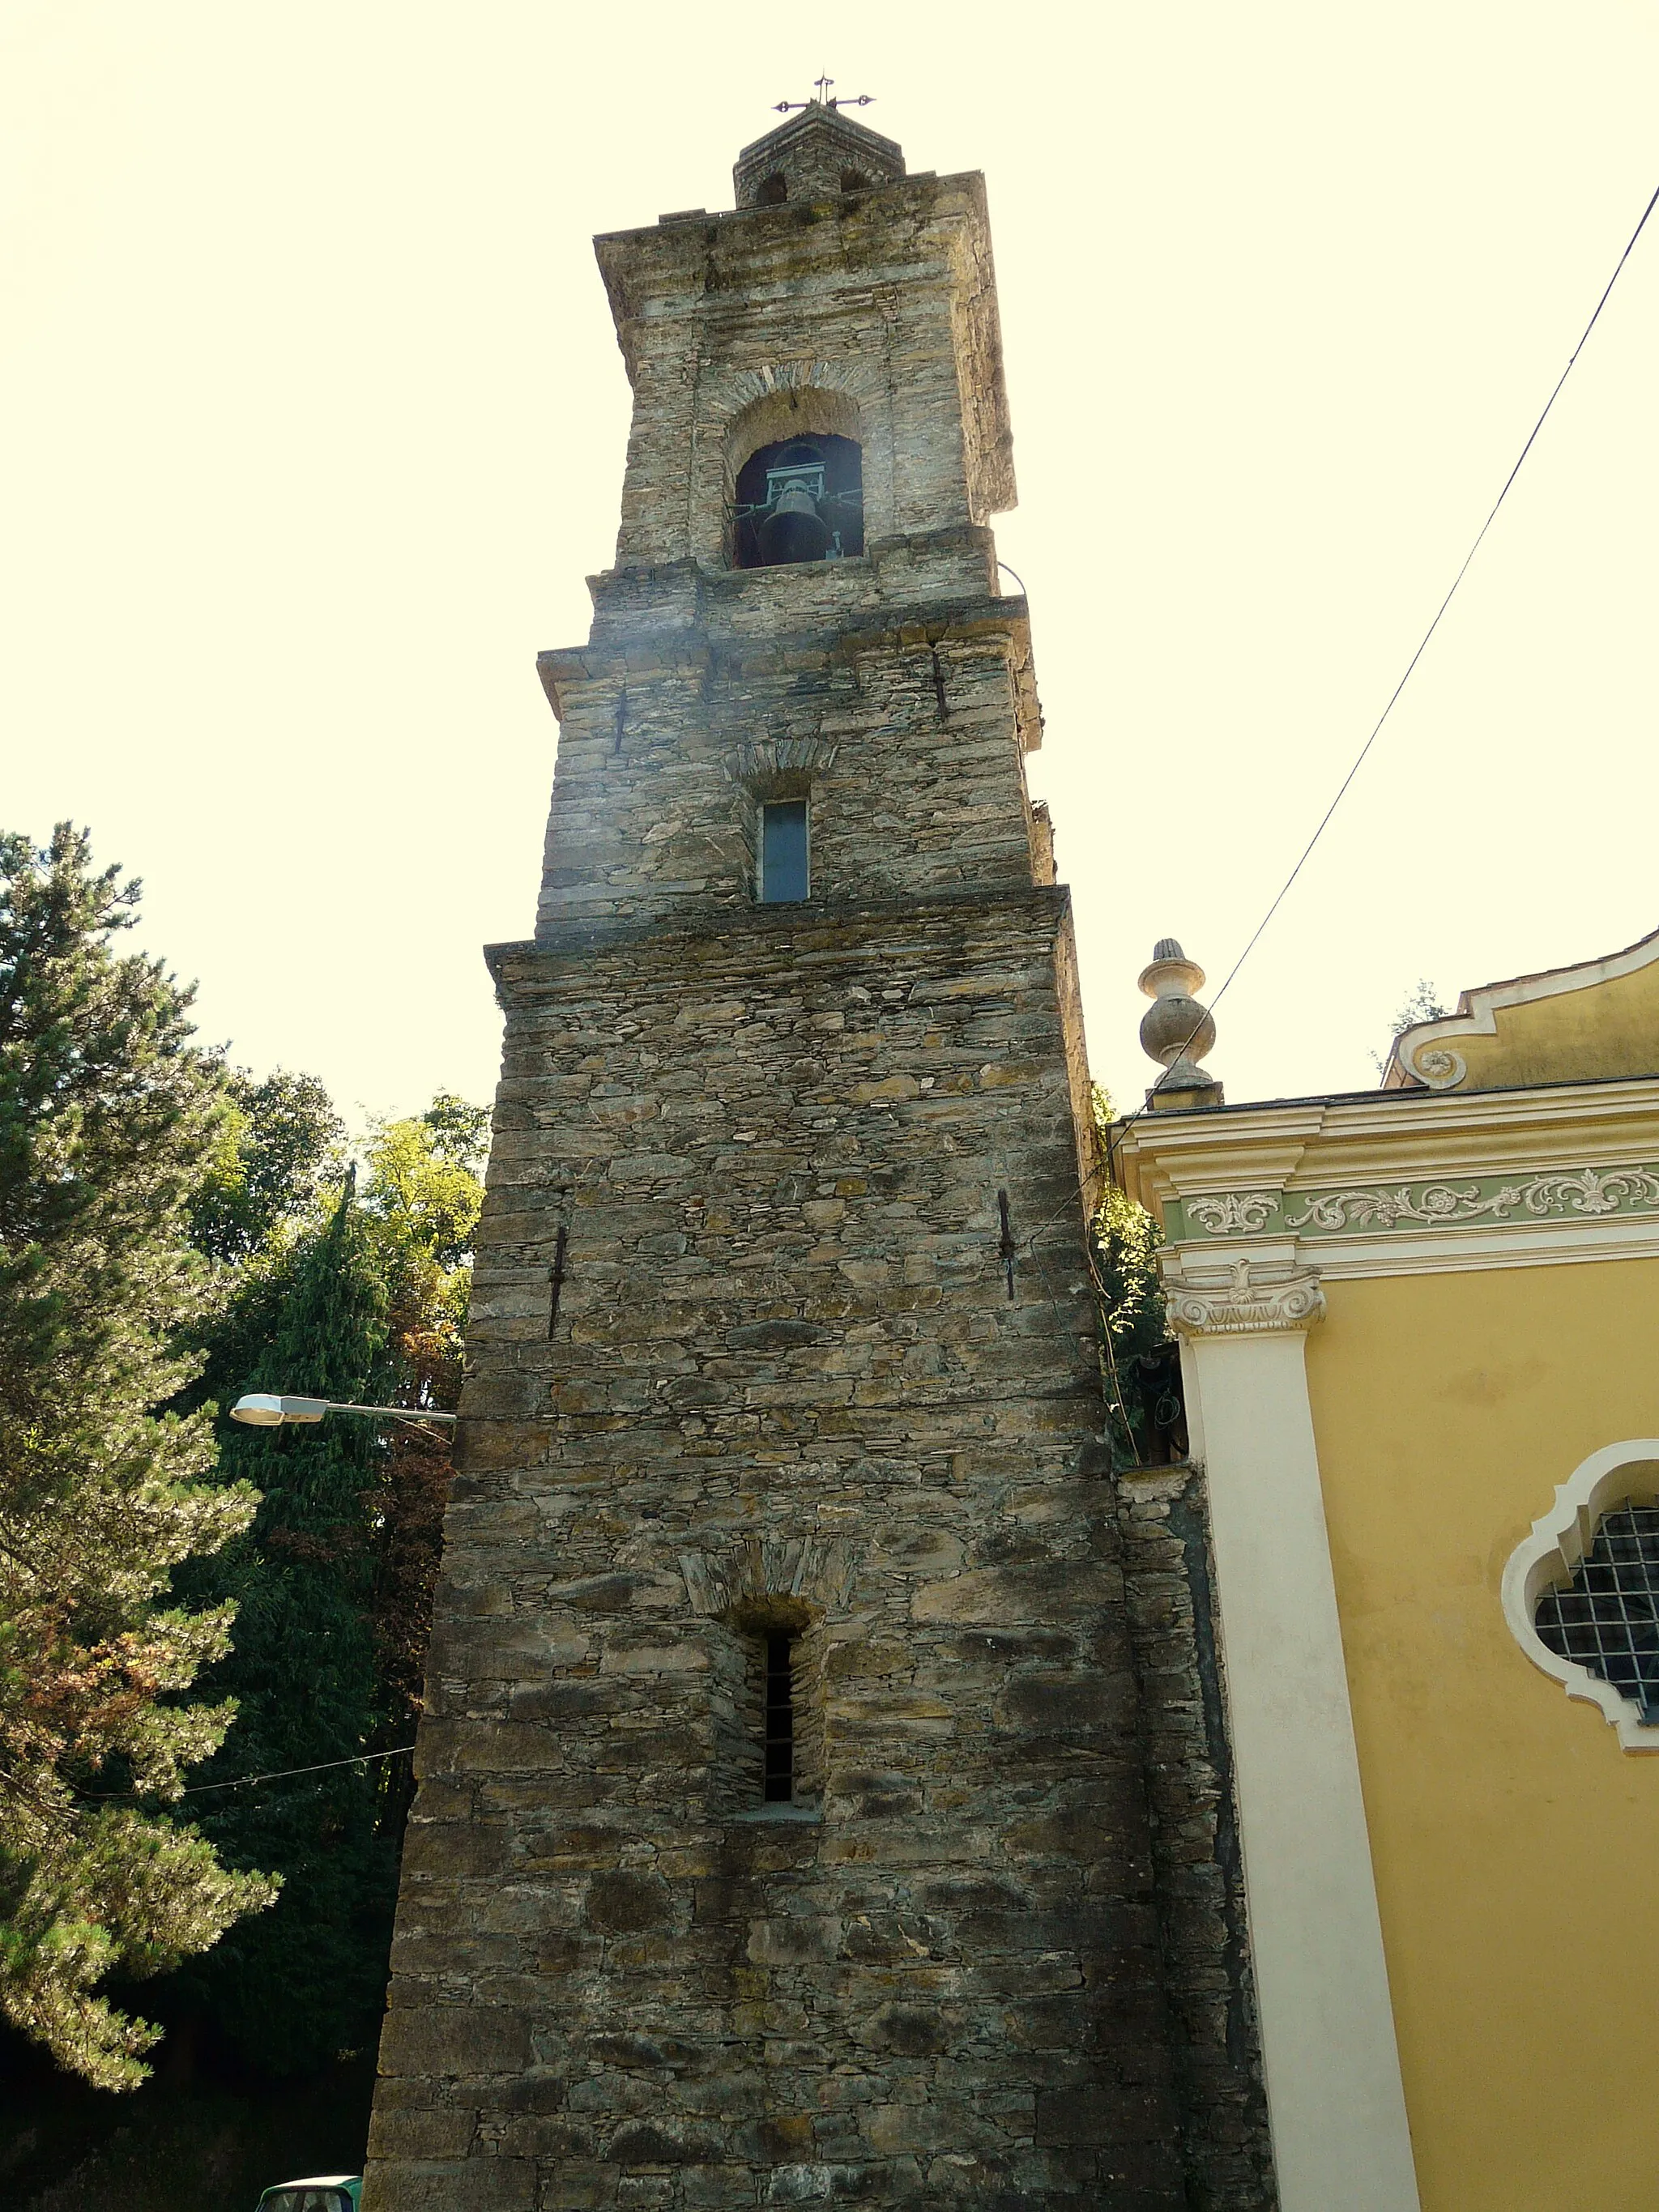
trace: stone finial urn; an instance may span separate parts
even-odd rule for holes
[[[1152,960],[1138,978],[1139,988],[1154,1000],[1141,1021],[1139,1035],[1144,1050],[1165,1070],[1146,1097],[1153,1111],[1223,1103],[1222,1085],[1199,1065],[1213,1048],[1216,1034],[1213,1018],[1194,995],[1205,982],[1205,970],[1186,957],[1178,940],[1165,938],[1156,944]]]

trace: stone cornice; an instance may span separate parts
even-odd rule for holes
[[[836,564],[846,602],[749,630],[728,620],[732,594],[797,592],[811,566],[711,573],[690,560],[647,569],[613,571],[589,580],[597,602],[593,634],[585,645],[544,649],[538,656],[538,673],[558,719],[585,688],[660,678],[739,679],[799,666],[803,655],[852,665],[869,653],[983,640],[1002,642],[1019,686],[1024,750],[1035,750],[1041,743],[1040,718],[1030,690],[1030,641],[1029,609],[1024,597],[951,586],[934,593],[916,588],[914,578],[898,575],[902,556],[928,543],[921,538],[880,541],[865,556]],[[983,531],[933,534],[963,542],[963,567]],[[884,590],[882,569],[888,578],[910,588]]]
[[[779,945],[781,957],[810,956],[820,963],[828,953],[877,940],[888,942],[970,931],[983,919],[1014,916],[1048,945],[1070,927],[1071,893],[1064,884],[889,900],[756,906],[745,902],[715,908],[687,904],[667,915],[644,921],[567,926],[535,939],[486,945],[483,954],[503,1003],[518,1003],[561,990],[566,972],[582,975],[609,956],[632,962],[645,946],[669,959],[678,941],[694,957],[687,971],[702,973],[718,959],[723,945],[768,940]]]

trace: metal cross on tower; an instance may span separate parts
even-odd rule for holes
[[[842,106],[866,106],[872,103],[874,96],[867,94],[836,97],[830,95],[830,88],[836,81],[827,75],[822,75],[814,83],[814,98],[805,101],[781,101],[775,104],[775,112],[784,112],[816,105],[832,110]]]

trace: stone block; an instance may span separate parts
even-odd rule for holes
[[[1037,2099],[1036,2139],[1041,2146],[1112,2147],[1155,2142],[1169,2129],[1170,2116],[1167,2100],[1146,2089],[1097,2081],[1084,2087],[1044,2091]]]
[[[841,1949],[844,1931],[842,1922],[825,1917],[803,1915],[756,1920],[750,1925],[744,1955],[756,1965],[785,1966],[834,1959]]]
[[[376,2107],[370,2130],[369,2154],[374,2159],[427,2160],[465,2158],[477,2130],[477,2114],[473,2110],[447,2106],[419,2108],[398,2107],[383,2100]]]
[[[503,2008],[470,2005],[413,2004],[392,2009],[382,2032],[380,2063],[384,2074],[449,2078],[518,2073],[531,2065],[532,2056],[528,2023],[520,2014]]]
[[[528,2160],[479,2155],[457,2160],[432,2161],[400,2159],[372,2159],[365,2169],[363,2203],[365,2212],[537,2212],[537,2169]]]
[[[674,1895],[668,1884],[659,1875],[621,1870],[594,1875],[588,1884],[586,1916],[592,1927],[612,1934],[667,1928],[676,1923],[677,1912]]]

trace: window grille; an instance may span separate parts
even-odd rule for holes
[[[1538,1601],[1534,1624],[1540,1641],[1558,1656],[1576,1662],[1639,1705],[1644,1723],[1659,1723],[1659,1507],[1626,1504],[1605,1513],[1597,1526],[1593,1544],[1565,1586],[1547,1590]]]
[[[809,854],[807,802],[803,799],[765,804],[762,808],[760,889],[762,902],[799,902],[809,896]]]
[[[764,1743],[763,1799],[766,1802],[791,1802],[794,1791],[793,1638],[786,1633],[772,1633],[765,1638]]]

